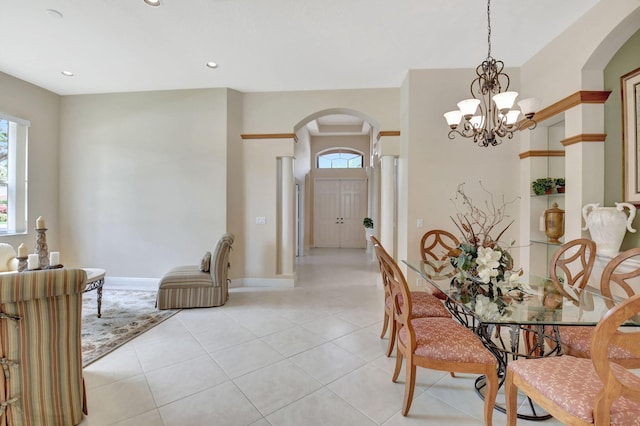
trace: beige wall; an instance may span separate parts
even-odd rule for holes
[[[293,132],[296,125],[306,117],[323,110],[339,108],[356,110],[372,118],[381,130],[397,130],[399,123],[399,91],[396,87],[387,89],[363,89],[323,91],[276,92],[244,93],[244,133],[272,133]]]
[[[243,232],[245,244],[244,264],[245,262],[244,278],[249,279],[258,278],[277,279],[277,227],[278,157],[293,156],[295,142],[291,139],[259,139],[242,141],[242,147],[244,166],[246,170],[243,192],[245,207],[244,211],[245,219]],[[267,222],[263,225],[256,223],[256,217],[265,217]]]
[[[521,67],[522,94],[526,97],[535,96],[542,98],[542,107],[547,106],[579,90],[603,90],[602,70],[621,45],[638,29],[640,18],[640,3],[636,0],[601,0],[581,18]]]
[[[31,125],[28,132],[28,213],[27,234],[0,237],[0,242],[11,244],[16,249],[22,242],[27,246],[29,252],[34,252],[36,243],[35,222],[38,216],[44,216],[48,230],[46,234],[48,246],[51,251],[62,251],[60,244],[60,230],[58,189],[59,185],[58,157],[60,104],[60,96],[48,91],[0,72],[0,111],[7,114],[30,121]],[[63,251],[60,260],[64,263],[68,258]]]
[[[246,247],[246,241],[244,229],[245,221],[245,195],[244,190],[247,170],[244,165],[241,132],[243,122],[242,111],[242,93],[232,90],[227,91],[227,109],[226,113],[227,127],[227,193],[226,204],[227,230],[235,235],[233,247],[233,257],[230,262],[229,279],[236,279],[244,276]]]
[[[197,264],[206,251],[212,251],[219,236],[226,231],[227,145],[226,123],[227,89],[210,89],[99,95],[69,96],[62,99],[60,151],[60,189],[59,193],[63,255],[79,266],[104,267],[110,276],[158,277],[174,266],[181,264]]]

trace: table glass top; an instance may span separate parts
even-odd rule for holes
[[[454,279],[455,270],[448,261],[438,262],[425,262],[421,260],[408,260],[403,262],[425,280],[436,287],[448,296],[450,300],[484,323],[503,324],[514,324],[581,325],[595,325],[609,309],[621,300],[607,298],[600,294],[597,286],[588,285],[583,291],[578,291],[566,285],[560,290],[556,289],[551,280],[544,277],[526,274],[520,277],[518,288],[509,292],[508,288],[501,288],[502,296],[497,296],[497,290],[493,288],[493,298],[485,295],[475,296],[468,286],[457,285]],[[624,325],[640,325],[640,315],[635,317]],[[488,286],[484,284],[479,292],[486,291]]]

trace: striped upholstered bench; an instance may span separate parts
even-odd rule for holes
[[[166,309],[211,307],[224,305],[228,299],[228,281],[229,255],[234,239],[232,234],[226,233],[219,239],[212,256],[209,271],[203,271],[202,265],[191,265],[174,267],[161,278],[157,295],[157,309]]]
[[[86,272],[81,269],[61,269],[16,273],[0,274],[0,375],[2,382],[0,389],[0,425],[27,426],[45,426],[78,425],[86,412],[86,401],[82,370],[81,332],[82,293],[86,285]]]

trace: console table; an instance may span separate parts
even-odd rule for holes
[[[86,272],[87,276],[87,284],[84,292],[92,291],[93,290],[97,290],[97,315],[99,319],[101,316],[102,292],[103,291],[104,279],[106,271],[104,269],[96,268],[81,268]]]

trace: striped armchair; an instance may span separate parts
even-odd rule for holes
[[[158,310],[169,309],[212,307],[224,305],[228,299],[228,279],[229,257],[234,239],[233,234],[225,233],[219,240],[214,250],[209,269],[204,271],[197,265],[178,266],[173,268],[162,277],[159,284],[156,303]]]
[[[55,269],[20,273],[0,274],[0,362],[3,382],[0,386],[0,425],[27,426],[47,426],[76,425],[82,421],[82,413],[86,413],[86,399],[82,374],[81,331],[82,293],[86,285],[86,272],[81,269]]]

